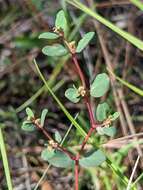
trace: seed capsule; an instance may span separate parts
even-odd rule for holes
[[[112,122],[111,118],[109,118],[111,117],[107,118],[107,120],[105,120],[104,124],[103,122],[104,126],[110,126]]]
[[[71,41],[73,42],[68,43],[70,50],[73,54],[77,51],[76,50],[75,41]]]
[[[60,37],[64,36],[64,33],[62,29],[57,27],[55,27],[53,28],[53,32],[54,32],[60,36],[62,36]]]
[[[83,86],[80,86],[78,89],[79,96],[80,94],[83,98],[86,94],[86,91]]]
[[[58,146],[58,142],[57,144],[54,140],[50,140],[49,142],[49,146],[50,144],[53,148],[57,148]]]

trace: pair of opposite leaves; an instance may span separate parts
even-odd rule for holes
[[[48,56],[62,56],[67,54],[68,52],[68,51],[63,45],[59,44],[53,44],[55,45],[51,45],[45,46],[42,50],[43,54],[47,55]],[[56,17],[55,26],[56,28],[61,29],[65,32],[63,33],[66,34],[67,30],[67,21],[63,10],[62,10],[58,12]],[[78,43],[76,49],[76,53],[79,53],[86,47],[93,37],[95,33],[93,32],[87,32],[83,37]],[[55,40],[61,37],[56,33],[52,32],[45,32],[41,34],[40,34],[39,38],[42,39],[53,40]]]

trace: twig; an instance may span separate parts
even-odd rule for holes
[[[133,178],[134,175],[139,161],[140,157],[139,154],[138,156],[133,169],[132,172],[131,176],[130,177],[128,185],[126,190],[130,190],[131,186],[131,185]]]
[[[77,154],[77,159],[75,161],[75,190],[79,190],[79,157]]]
[[[34,190],[37,190],[39,186],[43,180],[48,171],[51,166],[51,164],[49,165],[48,166],[45,170],[43,174],[38,182],[35,187]],[[71,124],[68,130],[63,138],[62,142],[59,144],[62,146],[67,137],[69,133],[72,128],[73,124]],[[78,112],[74,118],[75,119],[77,119],[78,116]]]
[[[49,134],[44,128],[45,127],[43,127],[37,122],[35,121],[37,120],[33,120],[33,122],[38,129],[42,131],[42,132],[49,141],[50,143],[50,141],[53,142],[49,144],[55,149],[59,149],[69,156],[72,160],[75,160],[75,156],[70,153],[67,149],[63,147],[52,139],[52,138]]]

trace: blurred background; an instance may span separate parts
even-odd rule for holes
[[[82,68],[89,81],[92,81],[97,72],[107,72],[107,66],[111,66],[118,76],[143,90],[143,56],[142,52],[102,25],[76,8],[67,4],[62,0],[0,0],[0,121],[3,125],[5,139],[14,187],[15,190],[31,190],[35,188],[41,177],[44,174],[44,178],[37,189],[50,190],[74,189],[74,182],[73,171],[66,169],[49,168],[45,174],[44,173],[48,166],[48,163],[42,161],[40,155],[45,143],[45,138],[39,131],[29,134],[21,130],[21,124],[25,116],[25,107],[30,106],[39,117],[42,109],[48,108],[49,110],[46,128],[52,134],[57,128],[63,137],[70,125],[70,123],[52,98],[39,78],[32,60],[36,58],[38,64],[49,84],[73,117],[78,113],[79,115],[77,120],[86,131],[89,126],[89,123],[86,110],[82,102],[75,104],[69,102],[64,96],[65,89],[78,80],[70,58],[53,58],[45,56],[41,53],[42,46],[46,45],[46,41],[38,39],[39,34],[52,29],[57,11],[61,9],[65,10],[69,25],[68,39],[78,41],[86,32],[95,31],[96,34],[89,47],[85,49],[84,53],[78,56]],[[101,101],[106,99],[113,111],[120,111],[120,119],[116,122],[117,132],[115,139],[126,136],[128,138],[122,138],[110,143],[109,139],[97,137],[97,141],[103,143],[112,158],[113,162],[117,165],[126,176],[130,177],[134,165],[138,155],[142,156],[143,112],[143,98],[118,82],[115,82],[110,91]],[[143,12],[136,7],[128,0],[81,0],[88,6],[93,8],[96,2],[96,10],[104,17],[123,29],[143,40]],[[119,177],[115,175],[111,169],[105,164],[102,168],[92,169],[85,171],[80,169],[80,189],[91,189],[102,190],[119,189],[123,190],[125,188]],[[69,146],[75,148],[83,139],[73,127],[64,144],[65,146]],[[3,165],[0,159],[0,189],[7,190],[3,167]],[[142,160],[141,158],[133,180],[142,174]],[[136,189],[143,190],[143,177],[141,176]],[[99,102],[93,102],[93,110]],[[132,143],[136,141],[139,142],[137,146]],[[139,133],[139,138],[134,134]]]

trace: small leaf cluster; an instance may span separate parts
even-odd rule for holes
[[[71,102],[75,103],[79,102],[80,98],[80,95],[78,90],[73,84],[73,87],[69,88],[65,91],[65,97],[71,101]]]
[[[57,131],[55,131],[54,136],[54,140],[50,140],[48,143],[47,147],[42,151],[41,156],[42,159],[49,162],[49,164],[54,165],[52,166],[64,168],[71,167],[74,165],[74,161],[64,152],[60,150],[58,150],[58,143],[61,143],[62,139],[62,138],[59,132]]]
[[[73,167],[74,165],[74,161],[64,152],[60,150],[58,150],[58,148],[57,143],[61,143],[62,139],[62,138],[59,132],[57,131],[55,131],[54,138],[54,140],[50,140],[48,143],[47,147],[42,151],[41,156],[42,159],[49,162],[49,164],[50,164],[56,167],[66,168],[69,167]]]
[[[35,131],[37,127],[36,128],[36,123],[37,121],[42,128],[44,125],[45,119],[48,112],[48,111],[47,109],[43,109],[42,114],[41,112],[41,117],[37,119],[36,119],[34,114],[32,110],[28,107],[26,109],[27,119],[23,122],[21,127],[24,131],[31,132]]]
[[[78,42],[77,47],[75,47],[75,41],[69,42],[68,42],[66,38],[66,34],[68,29],[68,25],[67,20],[65,14],[63,10],[62,10],[57,13],[55,23],[55,27],[54,27],[52,32],[45,32],[39,35],[39,39],[54,40],[54,41],[61,38],[63,40],[63,44],[62,45],[58,43],[54,42],[52,45],[48,45],[43,48],[42,51],[45,55],[54,57],[55,56],[63,56],[69,53],[79,53],[84,50],[84,49],[89,43],[92,39],[95,33],[93,32],[89,32],[84,35],[82,39]]]
[[[100,73],[102,74],[98,74],[95,78],[90,86],[89,94],[93,97],[95,98],[99,98],[103,96],[108,90],[110,86],[110,81],[108,75],[105,73]],[[79,88],[78,89],[74,86],[73,88],[69,88],[65,91],[65,95],[71,102],[75,103],[79,102],[80,98],[82,97],[80,93]],[[83,90],[85,90],[84,88]],[[86,96],[86,93],[85,94]],[[83,96],[84,98],[84,95]]]
[[[75,159],[74,154],[72,159],[67,153],[63,151],[58,148],[58,145],[60,145],[62,138],[59,132],[56,130],[54,134],[54,140],[49,140],[46,148],[42,151],[41,156],[42,159],[49,162],[49,164],[50,164],[56,167],[65,168],[73,168],[75,163]],[[79,162],[80,166],[85,168],[89,167],[93,167],[101,165],[106,159],[105,155],[104,154],[101,150],[96,150],[96,151],[85,157],[81,157],[79,160]],[[27,120],[23,122],[22,127],[22,129],[28,132],[31,132],[35,130],[36,129],[35,119],[35,117],[33,111],[28,107],[27,109],[26,107]],[[38,120],[38,125],[42,127],[44,127],[45,118],[47,114],[48,110],[46,109],[44,109],[41,114],[41,115],[40,119],[37,119],[36,120]]]
[[[74,166],[74,162],[68,155],[61,151],[57,150],[53,151],[55,150],[49,150],[48,148],[44,150],[43,149],[41,156],[42,159],[49,162],[49,164],[50,164],[56,167],[65,168],[72,167]]]
[[[66,168],[70,168],[74,167],[74,162],[75,160],[70,158],[67,154],[61,151],[57,150],[50,149],[48,146],[47,148],[43,150],[41,155],[42,159],[49,162],[49,164],[50,164],[57,167]],[[90,154],[89,156],[80,158],[79,161],[79,165],[82,167],[86,168],[100,166],[106,159],[106,158],[103,152],[99,148],[98,150]]]
[[[96,119],[100,122],[102,122],[102,125],[96,128],[97,131],[99,135],[106,135],[112,137],[116,134],[116,128],[112,126],[113,121],[114,121],[119,117],[119,113],[117,112],[116,112],[112,114],[110,114],[110,109],[109,105],[105,102],[103,103],[98,104],[96,111]]]
[[[73,154],[73,158],[72,158],[63,151],[57,149],[57,146],[53,146],[52,148],[52,145],[54,142],[55,141],[61,144],[62,138],[59,132],[57,131],[56,130],[54,137],[54,141],[49,141],[49,143],[46,148],[42,151],[41,156],[42,159],[49,162],[49,164],[50,164],[57,167],[66,168],[70,168],[74,167],[74,164],[75,158]],[[89,155],[85,157],[80,158],[79,161],[80,166],[85,168],[89,167],[93,167],[101,165],[106,159],[106,158],[103,152],[99,149]]]

